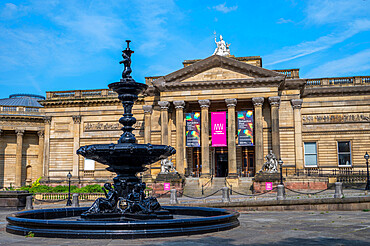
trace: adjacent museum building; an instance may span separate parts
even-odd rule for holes
[[[284,176],[293,176],[300,170],[332,169],[341,170],[365,170],[366,165],[363,157],[366,151],[370,152],[370,76],[331,78],[303,79],[299,77],[299,69],[269,70],[262,68],[262,57],[241,57],[213,55],[205,59],[183,61],[184,68],[164,76],[144,78],[149,87],[134,105],[133,113],[137,121],[134,133],[139,143],[165,144],[175,147],[178,153],[171,159],[179,173],[188,179],[203,181],[213,177],[225,178],[236,186],[243,180],[250,180],[261,169],[267,154],[271,151],[284,162],[283,166]],[[41,176],[44,182],[56,184],[66,181],[66,175],[71,172],[73,182],[77,184],[103,183],[113,175],[101,164],[77,155],[75,150],[84,145],[116,142],[121,133],[119,119],[124,111],[115,93],[107,89],[46,92],[46,99],[28,95],[20,95],[0,100],[0,187],[19,186],[31,183]],[[151,166],[143,175],[147,182],[153,181],[160,170],[160,162]],[[25,98],[32,98],[40,104],[26,105]]]

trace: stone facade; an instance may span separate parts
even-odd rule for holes
[[[314,170],[320,168],[343,170],[365,170],[364,153],[370,150],[370,77],[325,78],[321,79],[299,79],[299,69],[271,71],[261,67],[262,61],[261,57],[222,57],[215,55],[202,60],[184,61],[184,68],[164,76],[145,78],[149,88],[134,105],[133,113],[137,121],[134,132],[139,143],[165,144],[176,147],[177,153],[171,159],[180,175],[199,177],[199,184],[206,183],[212,175],[224,178],[235,187],[242,183],[241,179],[251,177],[261,169],[266,155],[271,150],[284,161],[284,175],[293,175],[299,170]],[[75,152],[81,146],[85,145],[116,142],[121,134],[119,119],[123,113],[123,109],[114,92],[103,89],[93,90],[48,92],[45,100],[40,103],[44,106],[41,116],[6,116],[2,117],[0,151],[0,178],[2,186],[28,184],[43,175],[43,182],[53,184],[66,183],[68,171],[72,174],[72,182],[77,184],[104,183],[114,175],[105,170],[106,166],[86,160]],[[254,145],[250,147],[239,147],[237,140],[237,124],[236,111],[251,110],[254,115]],[[223,111],[227,112],[227,147],[211,147],[210,142],[210,112]],[[200,112],[201,118],[201,144],[200,148],[186,147],[185,122],[185,113]],[[146,181],[153,182],[160,170],[160,163],[155,163],[142,175]],[[349,145],[350,152],[337,149],[339,145]],[[344,161],[349,155],[349,161],[339,164],[339,155],[343,155]],[[308,153],[307,147],[315,148],[314,153]],[[315,162],[305,163],[315,158]],[[20,180],[15,174],[21,175]]]

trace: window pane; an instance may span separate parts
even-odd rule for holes
[[[339,154],[339,165],[351,165],[350,154]]]
[[[346,142],[338,142],[338,151],[341,152],[350,152],[350,142],[348,141]]]
[[[305,155],[305,166],[317,166],[317,160],[316,155]]]
[[[314,142],[312,143],[304,143],[304,149],[306,154],[316,154],[316,143]]]

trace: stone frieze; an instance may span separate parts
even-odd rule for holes
[[[84,130],[85,132],[94,131],[117,131],[121,130],[122,126],[120,123],[116,122],[84,122]],[[142,127],[143,123],[142,121],[138,121],[132,126],[136,129],[140,129]]]
[[[312,124],[331,123],[355,123],[360,122],[358,123],[365,122],[370,122],[370,113],[349,113],[345,114],[330,114],[310,115],[303,115],[302,118],[303,124]]]

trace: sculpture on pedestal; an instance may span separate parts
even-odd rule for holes
[[[174,165],[171,160],[167,159],[163,159],[162,161],[161,159],[161,172],[160,172],[161,174],[178,173],[174,167]]]
[[[230,44],[226,43],[223,39],[222,35],[220,35],[220,41],[217,41],[217,39],[215,36],[215,42],[217,46],[213,54],[213,55],[228,56],[230,55],[230,50],[229,48]]]
[[[265,156],[266,161],[263,165],[260,171],[258,172],[263,173],[277,173],[277,167],[278,161],[274,153],[270,149],[270,153]]]

